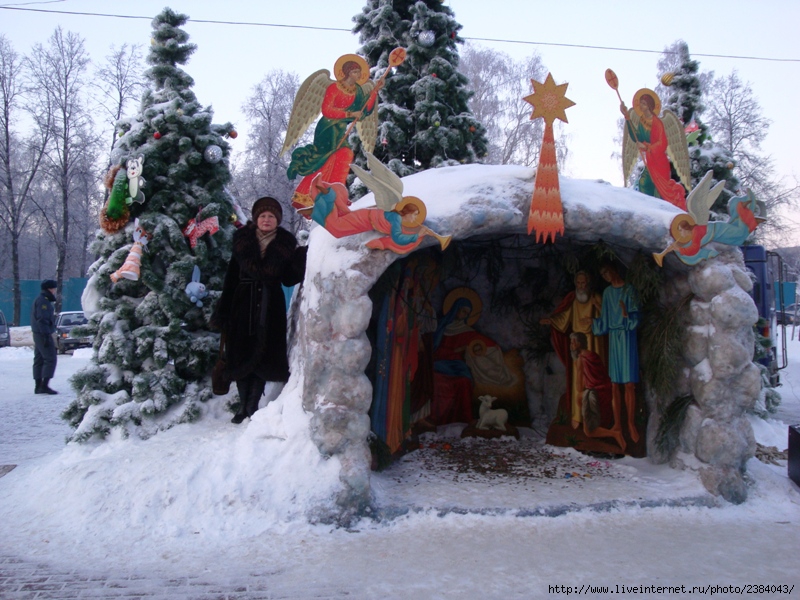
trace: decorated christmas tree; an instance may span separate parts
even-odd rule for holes
[[[400,0],[390,3],[380,0],[369,0],[362,12],[354,18],[362,46],[359,51],[371,65],[373,75],[381,73],[387,68],[390,51],[399,46],[407,48],[407,59],[388,78],[380,96],[378,138],[374,154],[400,176],[443,165],[477,162],[486,155],[488,146],[484,129],[467,107],[470,94],[466,77],[457,70],[459,60],[457,44],[464,41],[457,35],[462,26],[455,20],[453,11],[440,0],[408,1]],[[355,143],[356,161],[361,167],[367,162]]]
[[[685,125],[689,146],[692,184],[693,188],[708,171],[712,169],[714,182],[726,180],[726,187],[711,209],[716,212],[727,213],[728,200],[739,192],[740,182],[733,172],[735,165],[731,156],[725,149],[711,139],[707,127],[700,118],[705,108],[703,99],[704,85],[699,70],[699,62],[691,59],[688,45],[681,41],[673,45],[674,54],[667,60],[659,61],[659,77],[664,87],[659,89],[665,99],[664,108],[673,111]]]
[[[89,268],[89,282],[82,301],[90,320],[84,331],[95,336],[93,361],[70,380],[78,396],[61,415],[76,429],[71,439],[79,441],[106,436],[113,428],[145,438],[175,424],[194,420],[202,413],[202,404],[211,397],[210,373],[218,351],[218,337],[207,325],[226,272],[236,211],[224,185],[231,179],[227,162],[230,147],[225,138],[236,135],[231,125],[212,125],[212,110],[199,104],[192,90],[193,79],[178,66],[186,63],[195,48],[181,28],[189,17],[166,9],[154,19],[146,77],[149,83],[136,116],[121,123],[121,133],[114,150],[114,163],[118,165],[107,178],[111,193],[101,216],[101,229],[91,249],[100,258]]]

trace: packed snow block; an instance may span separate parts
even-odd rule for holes
[[[700,470],[700,477],[703,484],[709,491],[715,494],[720,495],[726,500],[734,504],[742,504],[747,498],[747,490],[743,475],[741,471],[737,469],[729,467],[717,468],[704,468]]]
[[[710,302],[704,301],[697,298],[693,298],[689,305],[689,315],[692,323],[697,326],[704,327],[710,326],[712,322],[711,307]],[[713,333],[713,331],[709,331],[709,333]]]
[[[696,445],[698,434],[704,418],[700,409],[697,405],[691,404],[687,409],[686,413],[679,436],[679,447],[682,452],[694,455],[696,451]]]
[[[344,490],[337,499],[337,504],[346,505],[352,503],[354,498],[358,498],[355,509],[358,513],[369,503],[370,495],[370,467],[372,458],[368,447],[364,444],[350,444],[339,457],[341,463],[340,480],[348,489]]]
[[[736,281],[730,268],[719,261],[715,260],[710,260],[701,264],[690,272],[689,278],[689,282],[692,292],[702,301],[710,301],[719,294],[736,286]]]
[[[748,362],[739,372],[726,377],[714,377],[704,381],[700,380],[693,380],[692,393],[697,403],[707,417],[722,420],[729,420],[740,416],[754,405],[759,396],[761,385],[760,371],[754,363]],[[710,359],[706,364],[710,365]]]
[[[684,357],[690,366],[694,367],[702,361],[708,356],[709,336],[710,333],[708,324],[701,326],[692,326],[687,328],[684,335],[684,344],[683,351]]]
[[[370,428],[370,421],[368,415],[356,413],[347,409],[331,406],[326,406],[318,409],[312,416],[310,425],[313,441],[324,455],[340,454],[346,450],[349,444],[356,443],[366,446],[366,442]]]
[[[372,401],[372,385],[365,374],[353,375],[348,372],[334,372],[328,381],[326,401],[332,404],[362,413],[366,413],[369,409]]]
[[[736,286],[716,296],[711,302],[711,312],[716,324],[729,329],[739,329],[744,326],[755,324],[758,320],[758,310],[750,296],[742,289]]]
[[[731,265],[731,272],[738,286],[749,294],[752,290],[754,285],[753,280],[748,269],[739,267],[738,265]]]
[[[794,483],[800,486],[800,425],[791,425],[788,429],[788,476]]]
[[[728,422],[706,418],[702,423],[698,431],[696,446],[696,457],[706,463],[716,466],[735,468],[744,471],[746,461],[755,456],[756,443],[752,428],[747,418],[741,417]]]
[[[367,328],[372,312],[372,303],[367,295],[341,304],[335,312],[332,321],[333,328],[335,333],[348,338],[352,338],[361,335]]]
[[[735,335],[719,332],[709,342],[709,360],[715,379],[722,380],[735,376],[752,362],[754,346],[752,342],[747,346],[743,345]]]

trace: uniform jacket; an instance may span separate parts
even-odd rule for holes
[[[268,381],[287,381],[289,374],[287,351],[287,324],[285,299],[281,284],[291,286],[301,282],[305,271],[306,247],[298,247],[296,238],[288,231],[279,227],[275,237],[261,257],[255,225],[250,223],[234,233],[232,254],[221,295],[210,322],[226,334],[227,367],[231,377],[235,381],[253,373]]]
[[[31,315],[31,332],[46,335],[50,335],[56,332],[54,306],[55,298],[49,291],[43,290],[33,303]]]

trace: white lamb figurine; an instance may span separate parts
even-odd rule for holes
[[[494,429],[506,431],[506,423],[508,419],[508,412],[504,409],[491,409],[493,401],[497,399],[489,395],[479,396],[481,404],[479,411],[480,417],[477,424],[477,428],[483,430]]]

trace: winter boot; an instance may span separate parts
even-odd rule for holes
[[[42,379],[40,378],[36,378],[35,381],[35,394],[39,394],[43,393],[41,389],[42,385]]]
[[[40,389],[40,393],[52,395],[56,395],[59,393],[49,387],[49,383],[50,379],[42,379],[42,383]]]

